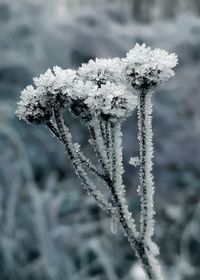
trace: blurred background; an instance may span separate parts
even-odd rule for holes
[[[39,126],[35,127],[19,121],[15,116],[16,104],[22,89],[32,82],[32,77],[44,72],[50,67],[57,65],[66,68],[76,68],[91,58],[123,56],[136,42],[166,49],[171,52],[176,52],[180,60],[176,72],[176,76],[167,84],[157,90],[154,96],[154,121],[155,167],[154,171],[156,187],[155,203],[157,220],[155,240],[160,247],[160,259],[167,279],[178,280],[200,280],[200,115],[200,0],[194,0],[33,0],[0,0],[0,280],[145,280],[144,275],[121,230],[114,236],[110,230],[110,220],[85,193],[80,181],[75,175],[64,149],[45,127]],[[127,186],[127,196],[130,208],[137,220],[140,207],[136,191],[138,183],[137,170],[128,164],[129,158],[138,154],[136,113],[124,123],[124,162],[126,169],[124,179]],[[74,135],[75,140],[80,143],[87,154],[92,156],[86,129],[72,115],[66,115],[66,121]]]

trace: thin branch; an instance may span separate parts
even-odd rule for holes
[[[101,179],[107,184],[107,182],[108,178],[100,171],[96,168],[89,158],[85,157],[81,151],[76,149],[77,156],[80,157],[82,163],[88,170],[92,172],[98,177]],[[62,144],[63,144],[62,138],[61,138],[58,130],[56,126],[52,120],[46,123],[51,132],[59,139]]]
[[[94,147],[98,158],[107,177],[108,176],[109,178],[109,173],[108,160],[107,156],[106,149],[102,135],[101,131],[100,122],[98,119],[98,117],[94,117],[90,123],[88,127],[92,138],[93,144]]]
[[[126,199],[125,196],[125,188],[123,182],[122,175],[124,171],[122,163],[122,142],[121,123],[119,122],[117,123],[112,125],[113,137],[113,183],[110,187],[111,192],[118,211],[120,221],[123,227],[124,228],[129,239],[129,241],[133,242],[133,241],[138,235],[135,225],[134,220],[131,213],[129,212]]]
[[[100,191],[99,192],[88,177],[87,174],[82,167],[81,161],[80,157],[78,157],[74,149],[71,136],[67,128],[64,124],[63,118],[61,116],[59,112],[55,111],[55,117],[59,133],[63,143],[66,149],[71,160],[76,173],[82,180],[86,189],[87,193],[93,197],[94,197],[100,207],[104,209],[108,214],[113,215],[114,210],[111,203],[108,202]]]
[[[110,175],[111,181],[112,179],[112,155],[112,139],[111,126],[110,122],[109,122],[105,120],[100,120],[100,125],[101,133],[103,138],[104,144],[106,151],[107,160],[108,168]]]

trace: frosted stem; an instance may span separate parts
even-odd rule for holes
[[[141,221],[140,228],[141,238],[148,240],[153,236],[154,230],[154,218],[153,220],[154,212],[153,198],[154,192],[154,185],[152,171],[153,146],[152,141],[153,132],[152,131],[152,111],[151,94],[150,92],[142,91],[140,94],[140,103],[138,107],[138,124],[139,132],[138,137],[140,148],[140,163],[141,161],[140,170],[140,183],[139,194],[141,201],[141,218],[140,223]]]
[[[59,133],[63,143],[68,153],[69,157],[71,160],[76,173],[79,176],[83,183],[85,187],[88,194],[95,198],[95,199],[100,207],[108,213],[108,214],[113,215],[113,209],[112,204],[107,201],[101,192],[96,189],[92,182],[88,177],[87,174],[82,167],[80,156],[79,158],[76,153],[72,142],[71,135],[68,131],[68,129],[64,124],[64,122],[60,114],[60,113],[55,111],[55,117]]]
[[[106,156],[107,168],[109,172],[111,180],[112,178],[112,139],[111,126],[110,122],[109,122],[105,120],[100,120],[100,124],[101,132],[103,139],[104,145],[106,152]]]
[[[134,250],[144,269],[149,279],[154,280],[163,280],[157,260],[155,259],[154,252],[152,253],[150,247],[145,242],[141,240],[136,229],[134,220],[131,214],[128,209],[127,202],[125,198],[125,191],[122,176],[123,172],[122,157],[122,140],[121,123],[117,123],[112,125],[113,144],[113,182],[110,188],[115,204],[116,208],[118,212],[118,220],[121,224],[133,250]]]
[[[88,127],[92,138],[94,148],[96,152],[98,158],[107,177],[109,177],[109,166],[106,149],[102,133],[100,125],[100,121],[99,121],[98,117],[93,117],[93,118]]]
[[[125,196],[125,190],[123,182],[122,175],[124,171],[122,163],[122,141],[121,122],[112,125],[112,133],[113,137],[112,141],[113,147],[113,180],[111,186],[110,184],[110,189],[112,194],[113,200],[117,209],[120,221],[128,237],[131,242],[137,237],[137,233],[134,221],[131,214],[128,209],[127,202]]]
[[[154,189],[154,185],[152,171],[153,146],[152,139],[153,135],[152,128],[152,113],[151,92],[143,91],[139,95],[140,101],[138,108],[138,126],[139,130],[138,137],[140,149],[140,183],[139,194],[141,202],[140,234],[140,236],[138,244],[140,244],[137,251],[143,264],[143,266],[149,278],[155,280],[162,280],[163,278],[160,267],[159,263],[156,258],[157,253],[158,254],[156,245],[151,241],[154,231],[154,206],[153,201]]]
[[[79,150],[76,150],[77,156],[80,157],[81,161],[81,162],[88,170],[92,172],[98,177],[101,179],[107,184],[107,179],[103,173],[97,169],[94,165],[90,160],[89,158],[85,157],[83,153]],[[48,121],[47,124],[48,127],[55,136],[63,143],[62,139],[61,138],[58,130],[56,126],[53,121]]]
[[[136,242],[131,243],[131,247],[135,250],[136,254],[136,255],[140,261],[145,272],[148,277],[149,280],[164,280],[159,263],[155,256],[154,251],[152,254],[152,248],[151,248],[141,240],[138,239],[134,241]]]
[[[112,155],[113,163],[112,161],[113,169],[113,180],[109,180],[109,187],[112,194],[113,199],[114,203],[114,208],[112,204],[105,200],[104,196],[98,191],[88,177],[81,165],[81,160],[74,151],[74,147],[72,143],[71,135],[68,131],[64,124],[63,120],[58,112],[55,112],[55,116],[58,129],[60,137],[65,146],[72,161],[74,167],[77,174],[82,180],[86,187],[87,192],[95,198],[99,206],[105,210],[110,215],[112,220],[111,223],[112,231],[115,232],[117,220],[120,222],[129,241],[131,246],[134,250],[138,258],[141,262],[144,269],[149,279],[154,280],[161,280],[163,279],[158,262],[155,257],[154,252],[147,241],[148,240],[141,240],[140,236],[138,235],[132,215],[129,211],[125,197],[125,189],[123,183],[122,175],[124,171],[122,163],[122,140],[121,123],[112,124],[111,131],[112,129],[112,149],[113,153]]]
[[[109,167],[110,175],[112,181],[113,173],[112,175],[113,171],[113,153],[112,140],[112,136],[111,125],[110,123],[106,121],[105,124],[105,132],[106,144],[107,152]]]

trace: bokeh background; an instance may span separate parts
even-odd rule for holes
[[[154,110],[155,178],[156,186],[155,205],[157,213],[157,219],[155,241],[159,244],[161,254],[160,259],[167,279],[176,280],[200,280],[200,85],[200,0],[53,0],[0,0],[0,280],[144,280],[144,274],[120,228],[115,236],[110,232],[110,220],[85,193],[79,180],[75,175],[64,149],[45,127],[31,126],[19,121],[15,116],[16,104],[22,89],[32,82],[32,77],[44,72],[51,66],[58,65],[65,68],[75,68],[94,57],[122,57],[137,42],[143,42],[152,47],[159,47],[178,54],[179,60],[175,78],[166,85],[158,89],[154,96]],[[136,190],[138,182],[137,170],[128,164],[130,157],[138,154],[136,115],[132,115],[124,124],[124,162],[126,169],[124,177],[127,187],[127,200],[137,220],[140,208]],[[68,113],[66,121],[74,135],[74,139],[80,143],[87,154],[93,156],[88,140],[87,130],[74,118]]]

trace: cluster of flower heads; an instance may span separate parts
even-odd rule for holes
[[[126,58],[122,59],[117,58],[111,59],[102,59],[90,60],[87,64],[83,64],[77,71],[69,69],[65,70],[57,66],[53,67],[53,70],[48,69],[46,73],[39,76],[39,78],[33,78],[34,86],[29,86],[22,91],[21,95],[21,99],[18,105],[17,116],[22,119],[32,123],[40,124],[46,122],[51,118],[53,109],[58,110],[67,108],[75,115],[86,121],[90,120],[94,114],[111,121],[122,119],[131,114],[136,107],[138,102],[137,91],[144,89],[150,89],[163,82],[165,82],[174,75],[173,69],[177,63],[177,58],[175,54],[170,54],[165,51],[158,49],[152,50],[144,45],[137,45],[128,52]]]

